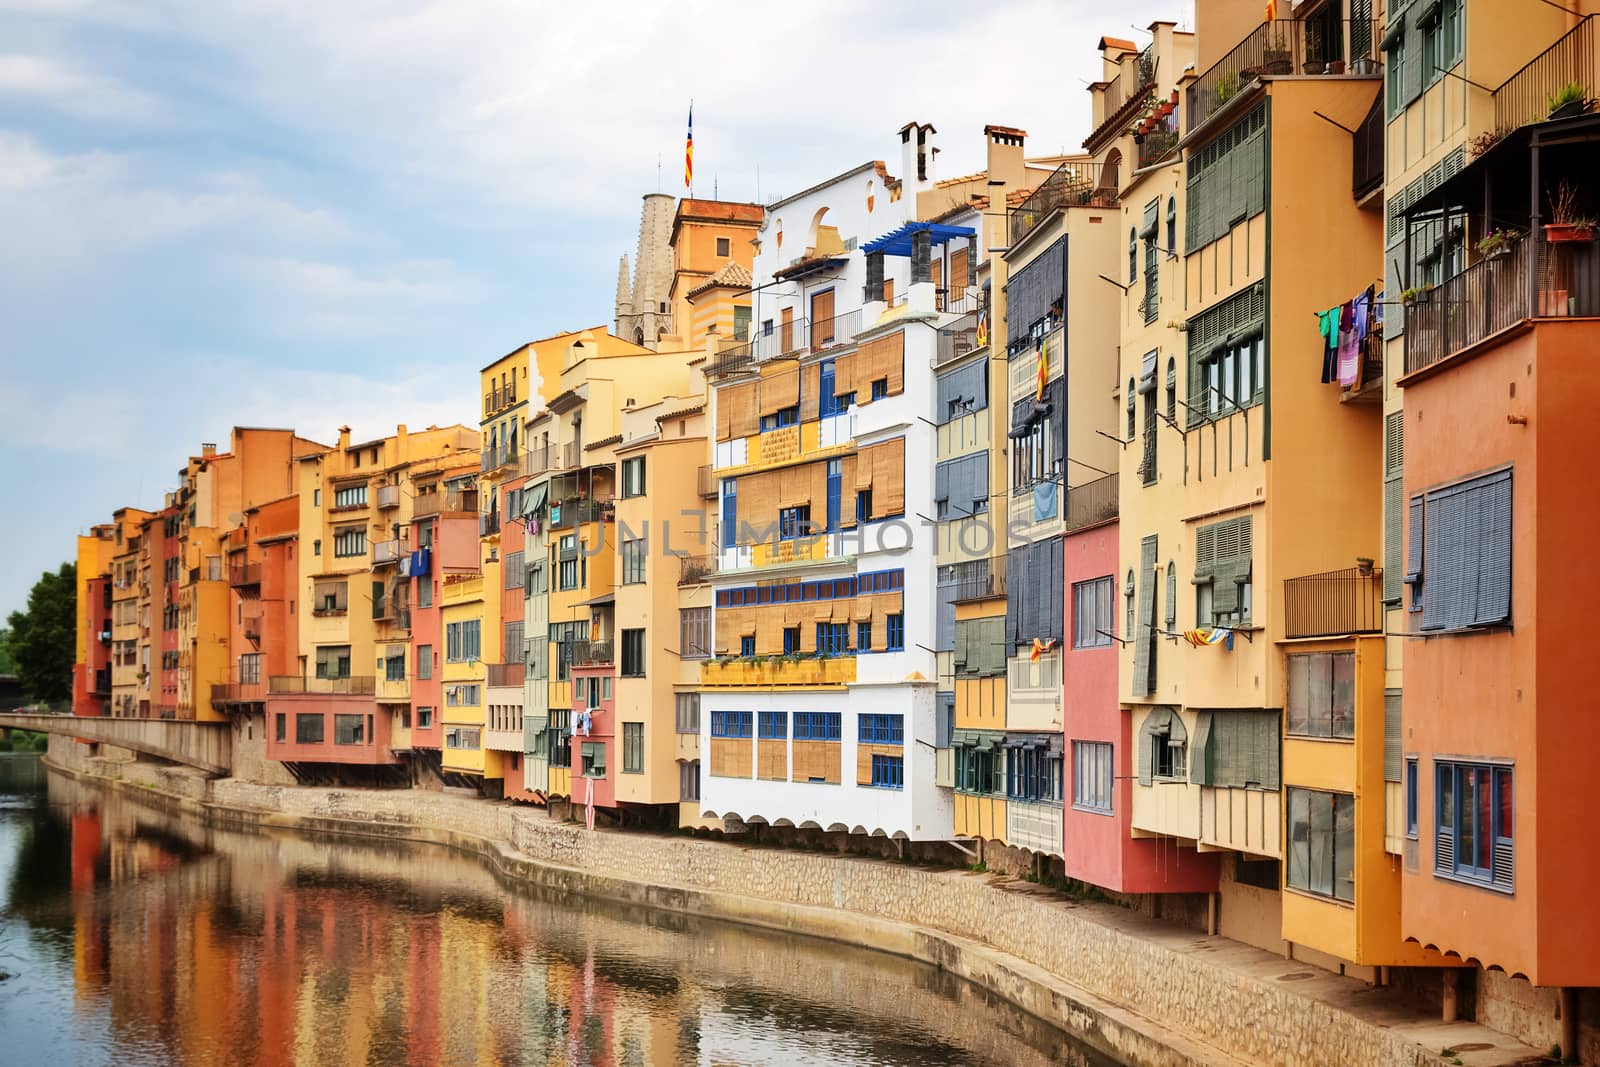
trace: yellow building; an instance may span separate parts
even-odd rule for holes
[[[678,202],[671,229],[673,276],[668,298],[673,312],[675,348],[701,349],[709,332],[725,339],[748,340],[751,318],[750,270],[754,254],[754,240],[764,217],[762,205],[686,198]]]

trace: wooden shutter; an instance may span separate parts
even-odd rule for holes
[[[1431,493],[1427,498],[1424,553],[1428,560],[1430,573],[1423,587],[1423,629],[1454,629],[1469,625],[1475,612],[1476,560],[1475,504],[1470,493],[1457,487],[1449,491]]]
[[[904,506],[905,438],[898,437],[859,450],[857,461],[857,487],[872,489],[873,519],[902,514]],[[862,485],[862,479],[870,476],[870,481]]]
[[[1384,777],[1387,782],[1402,782],[1403,760],[1402,752],[1403,746],[1401,720],[1401,689],[1386,689],[1384,696]]]
[[[794,311],[792,307],[786,307],[781,310],[780,317],[780,345],[779,354],[789,353],[795,350]]]
[[[1238,609],[1239,585],[1250,576],[1252,550],[1251,537],[1251,516],[1243,517],[1214,524],[1214,555],[1212,592],[1214,613],[1228,613]]]
[[[802,422],[812,420],[820,416],[820,377],[821,363],[812,363],[801,369],[800,391],[801,409],[800,418]]]
[[[759,413],[763,416],[770,416],[781,410],[796,406],[799,401],[799,372],[797,368],[789,368],[763,377],[760,382]]]
[[[885,303],[892,304],[894,299],[894,279],[890,277],[886,277],[883,282],[883,291],[882,298]]]
[[[729,439],[753,435],[758,429],[756,406],[757,382],[747,382],[739,385],[724,387],[718,393],[719,426],[721,422],[721,410],[725,405],[727,409],[727,430]]]
[[[855,373],[859,403],[869,403],[871,382],[881,379],[888,379],[888,394],[894,396],[904,391],[904,330],[899,330],[894,333],[874,340],[861,347],[856,355],[857,363]]]
[[[1138,784],[1142,786],[1152,786],[1152,732],[1154,720],[1161,709],[1152,709],[1147,715],[1139,731],[1136,770]]]
[[[1406,573],[1403,580],[1405,584],[1412,585],[1422,581],[1425,561],[1424,547],[1426,538],[1425,521],[1425,507],[1423,495],[1419,495],[1412,498],[1409,504],[1408,542]]]
[[[813,295],[811,303],[811,326],[813,347],[835,340],[834,320],[835,316],[835,290],[829,289]]]
[[[969,283],[969,256],[967,248],[958,248],[950,254],[950,274],[948,285],[951,301],[960,299]]]
[[[1152,534],[1141,540],[1141,560],[1139,572],[1137,631],[1133,638],[1135,642],[1134,670],[1132,691],[1135,696],[1150,695],[1154,691],[1155,657],[1155,637],[1153,626],[1156,591],[1155,569],[1157,556],[1157,536]]]
[[[1391,602],[1400,600],[1403,591],[1404,525],[1405,503],[1403,481],[1403,412],[1395,412],[1386,416],[1384,461],[1385,471],[1383,510],[1384,534],[1384,599]]]

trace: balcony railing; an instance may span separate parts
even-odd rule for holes
[[[211,685],[211,700],[213,704],[227,704],[257,702],[263,700],[267,689],[261,682],[216,684]]]
[[[601,521],[614,521],[615,513],[614,501],[597,501],[582,499],[567,499],[551,507],[550,529],[564,529],[585,523]]]
[[[262,635],[263,617],[261,610],[258,606],[255,610],[245,610],[241,619],[241,629],[247,640],[258,641]]]
[[[548,444],[529,448],[523,453],[521,473],[526,476],[536,476],[551,470],[561,469],[562,449],[559,444]]]
[[[480,464],[483,472],[490,472],[497,471],[503,467],[517,464],[521,455],[519,446],[516,442],[484,448],[481,452]]]
[[[229,567],[229,584],[233,587],[244,587],[260,585],[261,579],[261,564],[247,564],[233,565]]]
[[[1379,70],[1374,20],[1335,20],[1314,18],[1305,20],[1277,20],[1262,23],[1190,85],[1187,98],[1189,131],[1195,130],[1262,75],[1378,74]]]
[[[1137,147],[1137,167],[1141,169],[1163,161],[1174,153],[1180,136],[1179,117],[1175,110],[1162,116],[1155,124],[1154,128],[1140,136]]]
[[[1007,592],[1007,556],[1001,555],[981,561],[977,561],[963,565],[955,583],[954,600],[958,602],[1005,596]]]
[[[609,664],[614,662],[613,640],[581,640],[570,642],[570,663],[575,666]]]
[[[372,559],[374,567],[397,563],[406,553],[401,542],[397,539],[375,542],[372,546]]]
[[[1153,43],[1141,52],[1135,65],[1131,70],[1126,68],[1108,83],[1104,93],[1104,114],[1108,119],[1129,102],[1136,99],[1154,84],[1156,71],[1156,60]]]
[[[770,332],[760,329],[748,342],[723,349],[711,360],[706,373],[714,379],[749,370],[752,364],[773,358],[809,351],[819,351],[847,344],[859,332],[859,308],[813,324],[808,319],[798,318],[787,323],[773,322]]]
[[[1585,97],[1596,92],[1596,74],[1594,16],[1586,16],[1581,22],[1493,91],[1495,130],[1503,134],[1528,124],[1547,120],[1550,116],[1549,102],[1567,85],[1575,83],[1583,87]]]
[[[1285,637],[1290,638],[1307,638],[1383,632],[1382,576],[1374,570],[1363,571],[1358,567],[1284,580],[1285,614]]]
[[[716,570],[716,557],[712,555],[697,555],[680,557],[680,571],[679,586],[687,586],[701,584],[709,580]]]
[[[714,472],[714,465],[707,464],[699,466],[697,474],[697,491],[700,498],[705,499],[714,499],[718,496],[719,488],[719,481]]]
[[[935,304],[937,310],[947,313],[961,315],[987,308],[985,289],[978,285],[968,284],[964,279],[958,284],[951,280],[944,288],[937,288]]]
[[[809,324],[806,344],[812,352],[819,352],[849,344],[859,330],[860,316],[860,308],[838,314],[830,319],[820,320]]]
[[[1119,487],[1117,475],[1107,475],[1089,482],[1069,488],[1067,492],[1066,525],[1069,531],[1117,518],[1119,505]]]
[[[1360,200],[1381,186],[1384,178],[1384,138],[1386,129],[1383,116],[1383,95],[1379,94],[1352,138],[1353,155],[1352,174],[1352,192],[1355,199]]]
[[[399,507],[401,500],[401,488],[397,485],[385,485],[378,487],[376,495],[377,506],[381,509],[390,509]]]
[[[111,686],[111,668],[99,668],[94,672],[93,692],[97,694],[104,694],[109,693]]]
[[[423,517],[446,513],[476,513],[478,509],[478,494],[476,490],[449,490],[421,495],[417,497],[414,506],[414,517]]]
[[[985,312],[973,311],[954,320],[938,330],[933,367],[937,368],[962,358],[974,351],[983,343],[987,343],[986,329],[980,329],[980,318]]]
[[[497,384],[484,394],[484,412],[486,416],[494,414],[503,409],[517,403],[517,389],[513,386],[509,386],[503,389]]]
[[[1060,165],[1021,205],[1008,212],[1009,245],[1015,246],[1058,208],[1065,206],[1089,206],[1107,208],[1117,206],[1118,192],[1115,182],[1115,170],[1109,171],[1101,164],[1073,162]]]
[[[503,687],[522,687],[525,679],[525,664],[518,662],[513,663],[498,663],[488,664],[486,672],[486,684],[488,688]]]
[[[324,678],[296,676],[272,676],[269,680],[269,693],[275,695],[317,694],[340,695],[373,695],[375,691],[375,676],[350,676],[334,678]]]
[[[1454,277],[1420,295],[1406,313],[1404,340],[1406,373],[1412,373],[1479,342],[1493,334],[1531,316],[1529,267],[1532,260],[1531,236],[1513,243],[1505,254],[1481,260]],[[1552,306],[1556,298],[1552,294],[1548,300]],[[1588,258],[1593,261],[1592,244]]]
[[[501,526],[501,514],[497,511],[479,514],[479,526],[480,536],[491,536],[499,533]]]

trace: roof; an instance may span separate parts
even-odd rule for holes
[[[585,445],[585,451],[591,451],[599,449],[621,442],[623,438],[622,434],[618,433],[592,442]]]
[[[970,182],[985,178],[988,172],[986,171],[979,171],[971,174],[950,178],[940,180],[935,183],[935,188],[941,188]]]
[[[842,265],[847,262],[848,256],[830,255],[822,255],[800,260],[782,269],[773,272],[773,278],[780,280],[790,280]]]
[[[681,418],[704,411],[705,403],[697,403],[692,406],[665,413],[656,417],[656,422],[658,423],[675,418]]]
[[[676,243],[682,222],[705,222],[722,223],[735,226],[758,227],[764,218],[765,209],[761,204],[685,198],[679,201],[674,217],[669,242]]]
[[[1139,51],[1133,42],[1124,39],[1106,36],[1099,39],[1098,50],[1117,49],[1125,51]]]
[[[977,232],[969,227],[958,227],[929,222],[910,222],[861,246],[864,254],[882,253],[892,255],[909,257],[912,252],[913,234],[920,232],[928,232],[933,246],[940,246],[953,239],[963,239],[975,237]]]
[[[893,184],[895,180],[887,173],[885,162],[876,160],[857,165],[844,172],[815,184],[793,195],[776,200],[767,206],[768,212],[802,198],[812,193],[849,178],[868,170],[875,170],[886,185]]]
[[[691,299],[697,295],[713,288],[722,287],[741,289],[749,289],[754,281],[749,270],[735,261],[730,261],[714,273],[705,281],[687,292],[687,297]]]

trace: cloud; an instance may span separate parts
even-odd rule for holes
[[[165,119],[165,110],[155,98],[110,78],[80,68],[54,57],[12,53],[0,55],[0,97],[20,97],[45,104],[80,118],[146,126]]]

